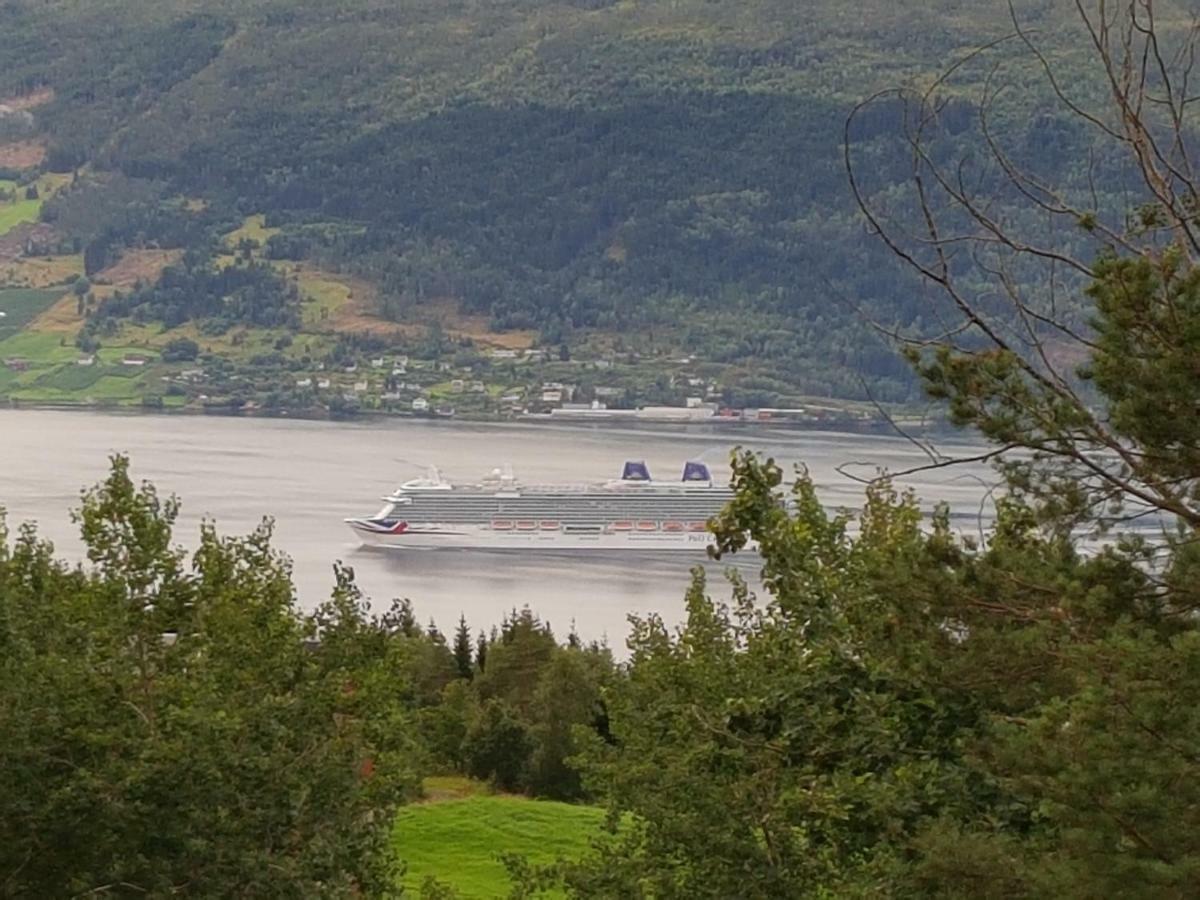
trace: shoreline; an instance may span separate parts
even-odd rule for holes
[[[408,422],[541,427],[545,426],[621,431],[629,428],[674,431],[745,432],[759,434],[782,431],[845,434],[867,436],[904,436],[897,426],[883,419],[864,420],[853,418],[818,421],[797,420],[781,417],[764,420],[716,416],[701,418],[577,417],[567,417],[533,414],[506,417],[464,414],[445,416],[363,410],[350,414],[331,413],[326,410],[302,410],[232,409],[228,407],[151,407],[131,405],[18,400],[0,397],[0,410],[74,412],[129,416],[175,416],[306,421],[323,421],[346,424],[394,421]],[[904,420],[903,424],[922,437],[937,438],[966,437],[964,432],[942,420],[918,424]]]

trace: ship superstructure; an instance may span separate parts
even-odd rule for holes
[[[385,505],[375,516],[345,520],[364,544],[388,547],[521,548],[580,550],[704,550],[713,540],[707,524],[733,496],[731,488],[714,484],[708,466],[701,462],[687,462],[680,481],[654,481],[644,461],[626,462],[620,479],[584,485],[523,485],[509,472],[496,470],[476,485],[453,485],[432,468],[426,477],[410,480],[385,499]]]

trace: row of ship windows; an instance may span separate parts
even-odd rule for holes
[[[719,511],[725,504],[715,503],[670,503],[661,501],[653,504],[631,503],[577,504],[565,505],[558,503],[484,503],[447,506],[440,504],[420,504],[396,506],[396,514],[449,515],[464,512],[486,512],[494,510],[502,510],[515,514],[532,510],[554,510],[561,512],[602,512],[629,510],[652,513],[666,510]]]
[[[603,512],[582,511],[568,512],[547,508],[539,509],[473,511],[439,511],[433,512],[397,511],[390,517],[412,521],[471,522],[485,521],[493,517],[551,519],[576,522],[598,522],[622,519],[705,519],[717,514],[720,510],[704,509],[658,509],[653,511],[639,510],[615,510]]]

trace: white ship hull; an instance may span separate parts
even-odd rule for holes
[[[365,546],[394,549],[422,549],[437,548],[495,550],[509,549],[530,552],[549,551],[600,551],[617,552],[676,551],[702,553],[716,540],[709,532],[625,531],[607,531],[576,533],[564,531],[497,531],[481,525],[413,525],[398,533],[380,530],[363,520],[347,520],[347,524]]]
[[[592,485],[542,485],[527,488],[497,470],[488,482],[458,487],[444,480],[434,469],[428,478],[408,481],[385,500],[385,505],[375,516],[345,520],[364,545],[391,548],[433,548],[587,552],[677,551],[702,553],[716,541],[706,525],[734,495],[728,487],[714,487],[706,465],[689,462],[680,483],[653,482],[644,463],[627,462],[621,479]]]

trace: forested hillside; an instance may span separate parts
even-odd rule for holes
[[[670,2],[415,0],[237,0],[132,4],[106,0],[9,0],[0,7],[0,97],[35,97],[25,157],[54,172],[80,172],[92,199],[68,233],[86,243],[90,270],[100,268],[128,245],[195,246],[200,239],[178,221],[204,208],[213,221],[264,213],[272,232],[262,254],[276,260],[300,260],[365,279],[373,287],[371,312],[404,323],[432,304],[447,304],[497,330],[533,330],[548,345],[607,347],[605,336],[626,335],[642,353],[687,353],[732,367],[731,379],[804,395],[862,396],[862,375],[885,400],[916,396],[909,370],[862,320],[864,312],[890,328],[932,329],[926,296],[867,233],[849,198],[842,156],[843,125],[854,104],[881,88],[926,82],[958,55],[1012,29],[1006,5],[983,0],[840,3],[832,0],[674,0]],[[1076,127],[1063,125],[1045,88],[1022,93],[1039,75],[1029,60],[1003,74],[1018,100],[1003,102],[1005,144],[1055,178],[1080,179],[1087,145]],[[871,191],[886,198],[912,169],[895,138],[901,111],[886,102],[861,118],[852,136],[877,180]],[[1084,47],[1069,4],[1023,1],[1016,6],[1023,21],[1086,91],[1091,76],[1074,55]],[[970,146],[973,115],[991,60],[947,86],[943,130],[957,151]],[[131,216],[129,195],[153,211]],[[106,185],[122,202],[104,204]]]

